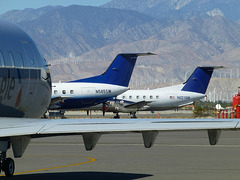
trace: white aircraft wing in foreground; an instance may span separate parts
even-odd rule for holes
[[[240,121],[232,119],[230,120],[208,119],[159,119],[137,119],[139,120],[126,119],[117,120],[103,119],[31,119],[7,118],[0,118],[0,138],[9,138],[13,146],[13,152],[15,157],[21,157],[31,138],[61,135],[82,135],[85,145],[86,150],[91,150],[94,148],[102,134],[134,133],[142,133],[145,147],[149,148],[153,145],[159,131],[166,131],[201,130],[208,130],[209,140],[211,145],[215,145],[220,137],[221,130],[235,130],[240,128]],[[0,145],[4,145],[3,140]]]

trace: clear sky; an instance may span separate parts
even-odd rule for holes
[[[2,14],[10,10],[12,10],[16,9],[21,10],[27,8],[37,8],[46,6],[51,5],[56,5],[67,6],[75,4],[80,5],[99,6],[111,1],[112,0],[0,0],[0,14]]]

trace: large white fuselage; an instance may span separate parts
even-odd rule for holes
[[[204,94],[185,91],[181,91],[183,84],[179,85],[167,87],[151,90],[129,90],[124,93],[120,95],[109,103],[108,111],[115,112],[135,112],[138,110],[154,111],[158,111],[178,108],[192,103],[197,100],[204,98],[205,96]],[[131,104],[140,102],[142,101],[146,101],[147,103],[143,107],[139,108],[133,107],[132,109],[131,107],[125,108],[126,105],[131,105]]]
[[[52,88],[52,98],[61,97],[66,98],[63,103],[59,103],[51,107],[50,109],[76,109],[80,108],[87,107],[98,104],[118,95],[128,90],[129,88],[127,87],[115,85],[100,83],[87,83],[69,82],[67,83],[53,83]]]

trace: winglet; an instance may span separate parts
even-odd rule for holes
[[[208,66],[204,67],[197,67],[195,70],[186,82],[184,83],[185,85],[182,89],[182,91],[187,91],[199,93],[205,94],[206,91],[210,80],[214,69],[225,68],[222,66]]]
[[[135,64],[138,56],[155,55],[155,54],[149,52],[147,53],[130,53],[124,54],[126,53],[118,54],[116,57],[108,68],[103,74],[96,76],[88,78],[72,81],[69,82],[80,82],[99,83],[103,83],[117,85],[123,86],[127,87],[129,83]]]

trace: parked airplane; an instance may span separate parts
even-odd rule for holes
[[[106,103],[105,111],[116,113],[115,118],[119,118],[119,112],[125,113],[131,113],[133,118],[136,118],[136,111],[159,111],[166,110],[175,109],[191,104],[195,101],[204,98],[211,77],[214,69],[221,68],[223,67],[213,67],[197,67],[195,70],[186,82],[182,84],[150,90],[129,90]],[[94,107],[90,107],[90,109],[95,110],[103,110],[99,105]]]
[[[32,39],[22,30],[17,26],[3,20],[0,20],[0,117],[16,117],[29,118],[40,117],[48,108],[51,97],[51,78],[47,63],[38,50]],[[18,146],[21,144],[21,140],[28,142],[30,139],[23,136],[13,136],[4,138],[1,132],[0,147],[0,164],[1,170],[5,172],[6,176],[11,176],[14,171],[14,161],[10,158],[6,158],[6,152],[9,147],[10,149],[10,141],[16,156],[20,156],[22,149]],[[8,118],[1,118],[4,122],[8,122]],[[3,128],[2,124],[5,124],[1,120],[1,128]],[[20,134],[25,136],[25,133]],[[20,122],[23,119],[19,119]]]
[[[128,85],[138,56],[153,55],[152,53],[133,53],[129,54],[118,54],[106,71],[101,75],[83,79],[72,81],[65,83],[52,83],[52,98],[49,110],[60,110],[59,116],[64,116],[64,110],[77,109],[92,106],[106,101],[113,97],[115,97],[120,94],[128,90]],[[54,117],[56,114],[54,111]],[[51,111],[50,113],[51,117]]]
[[[180,119],[168,120],[160,119],[162,121],[149,119],[133,120],[129,119],[123,120],[89,119],[42,119],[38,118],[47,110],[51,99],[51,80],[50,73],[48,69],[48,65],[45,60],[39,52],[34,42],[25,32],[15,25],[0,19],[0,110],[0,170],[4,172],[6,176],[13,176],[15,168],[13,159],[6,156],[8,148],[12,147],[14,157],[21,158],[32,137],[33,138],[66,135],[82,135],[84,141],[85,149],[90,151],[94,148],[102,134],[135,132],[136,133],[142,133],[144,144],[146,148],[150,148],[153,144],[159,131],[164,131],[169,130],[173,131],[180,130],[208,130],[209,141],[211,145],[215,145],[220,137],[221,130],[235,130],[240,129],[240,120],[230,120],[226,119],[222,120],[200,119],[196,121],[195,119],[182,120]]]

